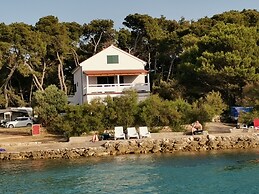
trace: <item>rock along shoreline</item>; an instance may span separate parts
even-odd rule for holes
[[[144,139],[119,140],[115,141],[107,141],[103,142],[100,146],[90,146],[85,147],[81,146],[66,148],[62,148],[42,150],[31,151],[17,152],[8,152],[8,151],[0,153],[0,160],[15,160],[38,159],[70,159],[84,157],[95,157],[110,156],[130,154],[166,153],[192,152],[196,152],[218,150],[243,149],[259,148],[259,138],[258,134],[248,134],[244,135],[232,136],[216,135],[186,136],[179,138],[180,137],[158,139],[154,139],[150,138]]]

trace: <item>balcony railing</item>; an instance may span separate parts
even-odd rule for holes
[[[136,90],[138,92],[149,92],[150,90],[150,88],[149,83],[139,83],[135,84],[129,83],[126,83],[122,84],[92,84],[87,87],[84,88],[84,94],[101,93],[120,93],[124,91],[124,90],[131,89],[131,88]]]

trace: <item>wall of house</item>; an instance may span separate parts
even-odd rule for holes
[[[141,83],[145,83],[145,75],[141,75],[137,76],[128,76],[124,77],[124,82],[127,83],[134,83],[132,84]]]
[[[83,77],[86,77],[84,76],[83,76],[82,72],[82,68],[81,67],[77,69],[75,73],[74,71],[74,82],[76,89],[75,93],[72,99],[72,102],[70,103],[77,104],[82,104],[83,87]]]
[[[145,63],[145,62],[133,56],[126,52],[122,51],[119,49],[112,47],[110,47],[98,53],[80,64],[82,67],[82,71],[89,70],[114,70],[133,69],[144,69]],[[107,55],[118,55],[119,57],[119,64],[107,64]]]
[[[125,76],[124,79],[124,83],[134,83],[137,77],[138,76]]]

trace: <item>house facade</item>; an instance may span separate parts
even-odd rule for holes
[[[118,96],[123,95],[123,91],[128,89],[132,89],[136,90],[138,94],[139,100],[145,99],[150,93],[150,84],[149,75],[148,71],[144,69],[146,62],[116,47],[112,45],[93,56],[79,64],[79,66],[72,72],[74,77],[74,95],[69,98],[70,103],[75,104],[81,104],[89,102],[95,98],[99,98],[103,99],[108,96],[114,97]]]

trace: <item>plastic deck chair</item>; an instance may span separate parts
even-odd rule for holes
[[[128,139],[132,138],[136,137],[135,138],[139,139],[139,134],[137,132],[135,127],[128,127],[127,130],[127,137]]]
[[[146,126],[141,126],[143,127],[139,127],[139,132],[140,138],[149,137],[151,137],[151,135],[149,131],[148,132],[148,127]]]
[[[121,126],[117,126],[115,127],[114,140],[122,138],[125,139],[125,133],[123,131],[123,127]]]

